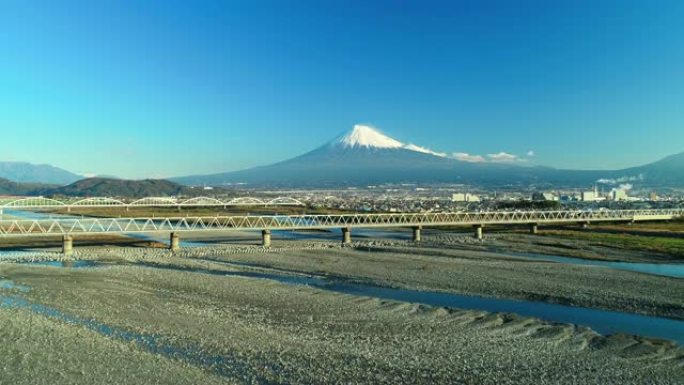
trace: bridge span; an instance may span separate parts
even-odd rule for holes
[[[343,243],[351,243],[351,232],[353,228],[390,228],[403,227],[412,229],[414,241],[420,241],[422,227],[473,226],[475,238],[482,239],[484,227],[488,225],[529,225],[530,233],[536,233],[539,225],[573,223],[585,227],[594,222],[628,222],[666,220],[684,216],[684,209],[655,209],[650,210],[546,211],[484,212],[430,213],[347,214],[331,215],[263,215],[174,217],[112,218],[70,217],[60,217],[47,219],[14,219],[0,220],[0,239],[18,236],[44,236],[57,235],[63,237],[65,253],[70,252],[73,237],[79,235],[153,233],[170,232],[170,246],[172,250],[178,249],[180,234],[186,232],[227,232],[239,230],[261,230],[263,247],[270,247],[272,230],[293,230],[342,228]]]
[[[148,197],[131,200],[124,200],[107,197],[92,197],[79,199],[61,200],[43,197],[18,197],[7,199],[0,199],[0,213],[5,209],[32,210],[55,209],[64,209],[68,210],[82,208],[115,208],[156,207],[185,208],[208,207],[262,206],[305,206],[303,201],[290,197],[274,197],[268,198],[246,197],[239,197],[221,200],[217,198],[200,196],[183,199],[169,197]]]

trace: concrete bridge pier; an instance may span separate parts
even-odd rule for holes
[[[530,234],[537,234],[538,232],[538,224],[536,223],[531,223],[530,226]]]
[[[170,240],[169,249],[172,251],[176,251],[180,250],[180,237],[178,233],[174,232],[173,231],[170,235]]]
[[[71,256],[73,253],[73,238],[69,235],[63,235],[62,240],[62,253],[66,256]]]
[[[351,228],[349,227],[344,227],[343,229],[342,227],[342,232],[343,238],[342,243],[345,245],[349,245],[352,243],[351,240]]]
[[[422,226],[416,226],[412,228],[412,238],[414,242],[420,242],[421,240],[421,234]]]
[[[580,222],[580,227],[583,229],[587,229],[589,226],[589,222],[582,222],[581,224]]]
[[[271,245],[271,230],[267,229],[263,229],[265,230],[262,230],[262,246],[265,248],[269,248]]]
[[[483,228],[484,226],[480,224],[476,225],[473,226],[473,227],[475,231],[474,236],[476,239],[481,240],[483,239]]]

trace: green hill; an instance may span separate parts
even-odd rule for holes
[[[158,197],[183,195],[188,192],[188,188],[176,183],[165,180],[154,179],[136,180],[127,180],[107,178],[88,178],[76,182],[66,186],[42,190],[40,195],[53,196],[66,196],[89,197],[95,196],[126,197],[132,198],[137,197],[158,196]]]
[[[0,178],[0,195],[33,195],[37,191],[52,188],[52,186],[43,184],[33,183],[20,183],[8,180],[9,179]]]

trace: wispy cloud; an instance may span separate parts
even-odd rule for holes
[[[486,156],[474,154],[463,152],[458,152],[452,153],[451,157],[458,160],[467,162],[478,163],[505,163],[528,162],[528,159],[520,156],[502,151],[502,152],[487,154]],[[527,154],[528,158],[534,156],[534,152],[530,150]]]
[[[485,162],[486,160],[483,156],[479,155],[474,155],[462,152],[452,153],[452,157],[455,159],[462,161],[476,163]]]
[[[447,155],[446,153],[438,152],[433,151],[425,147],[419,146],[411,143],[406,145],[403,148],[414,151],[433,155],[441,157],[446,157]]]
[[[535,156],[535,153],[532,149],[527,151],[524,156],[521,156],[503,151],[496,153],[492,153],[484,155],[474,154],[466,152],[459,152],[447,153],[434,151],[428,148],[411,143],[403,145],[403,148],[409,150],[437,156],[450,158],[465,162],[474,163],[516,163],[529,162],[531,158]]]
[[[608,184],[613,185],[626,182],[630,182],[641,181],[645,178],[643,174],[638,174],[640,175],[632,176],[624,176],[616,178],[602,178],[597,180],[596,182],[602,184]]]
[[[488,154],[487,156],[491,162],[500,163],[511,163],[519,161],[523,161],[516,155],[505,152],[500,152],[498,153],[492,154]]]

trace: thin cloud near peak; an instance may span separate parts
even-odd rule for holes
[[[487,156],[491,162],[502,163],[509,163],[518,161],[522,160],[516,155],[505,152],[500,152],[498,153],[492,154],[488,154]]]
[[[467,153],[461,152],[457,152],[452,154],[452,157],[457,160],[468,162],[476,163],[485,162],[486,160],[483,156],[479,155],[475,155]]]

